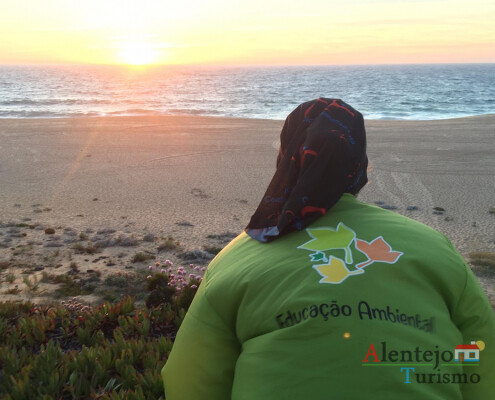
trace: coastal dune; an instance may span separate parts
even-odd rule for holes
[[[157,237],[172,237],[188,250],[203,249],[216,237],[230,237],[242,231],[259,202],[274,172],[279,136],[283,121],[179,116],[148,116],[144,117],[111,117],[60,119],[0,119],[0,221],[4,229],[0,238],[0,262],[16,261],[13,248],[31,235],[8,235],[7,228],[20,223],[80,231],[113,229],[131,235],[151,234]],[[422,222],[444,233],[467,260],[471,252],[495,252],[495,115],[436,121],[366,121],[370,164],[369,183],[358,196],[362,201],[374,203]],[[482,283],[489,296],[493,296],[493,281],[488,278]]]

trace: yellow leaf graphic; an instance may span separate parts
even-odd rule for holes
[[[348,276],[353,275],[364,273],[364,270],[349,271],[342,260],[331,256],[329,262],[326,264],[315,265],[313,266],[323,278],[318,282],[323,283],[327,283],[338,284],[345,280]]]

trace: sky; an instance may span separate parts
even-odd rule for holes
[[[237,65],[315,65],[433,63],[495,63],[495,0],[315,0],[311,1],[271,0],[0,0],[0,64],[63,64],[67,63],[112,64],[210,64]]]

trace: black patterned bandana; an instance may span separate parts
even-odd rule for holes
[[[367,172],[366,137],[363,116],[357,111],[339,99],[320,98],[300,105],[287,117],[280,136],[281,143],[277,160],[277,168],[263,198],[245,230],[252,237],[262,242],[269,242],[295,230],[300,230],[310,225],[335,205],[344,193],[357,194],[367,182]]]

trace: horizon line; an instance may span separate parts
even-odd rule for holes
[[[121,63],[89,63],[67,62],[40,63],[20,62],[21,63],[13,62],[5,62],[0,61],[0,66],[24,67],[61,66],[80,66],[123,67],[131,69],[147,69],[157,67],[227,67],[258,68],[262,67],[266,68],[289,67],[336,67],[381,66],[406,66],[461,65],[495,65],[495,61],[491,62],[436,62],[384,63],[377,63],[321,64],[294,64],[290,63],[286,64],[277,64],[229,63],[221,64],[223,63],[156,63],[141,65],[136,65]]]

